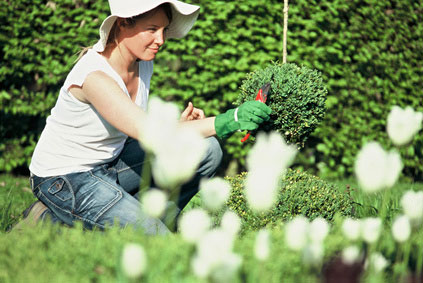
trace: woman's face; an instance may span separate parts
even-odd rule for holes
[[[145,61],[149,61],[154,59],[159,49],[165,43],[165,31],[169,23],[168,18],[162,8],[158,8],[142,18],[137,20],[135,26],[131,27],[120,24],[119,44],[123,44],[132,55],[138,59]]]

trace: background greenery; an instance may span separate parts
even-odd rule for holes
[[[291,0],[289,14],[288,61],[320,71],[328,89],[327,112],[324,120],[311,136],[298,158],[297,165],[323,177],[350,176],[355,155],[366,140],[377,140],[387,147],[391,147],[385,131],[385,121],[392,105],[411,106],[423,112],[423,58],[423,0],[359,0],[343,1]],[[32,0],[0,1],[0,171],[26,170],[32,152],[50,109],[54,104],[62,83],[73,64],[80,47],[94,44],[98,37],[98,28],[108,12],[107,1],[72,0],[50,1]],[[231,107],[238,97],[240,86],[248,73],[267,66],[273,61],[282,60],[282,44],[283,0],[227,1],[192,0],[187,2],[201,4],[201,14],[192,31],[182,40],[169,40],[157,58],[150,93],[175,101],[182,107],[189,101],[204,109],[207,115],[214,115]],[[405,164],[404,175],[415,180],[423,180],[423,136],[421,131],[411,144],[400,150]],[[243,135],[239,133],[226,141],[224,148],[227,154],[224,165],[236,173],[241,171],[249,145],[239,143]]]

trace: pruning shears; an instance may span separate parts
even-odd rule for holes
[[[257,101],[259,101],[263,103],[266,103],[269,93],[271,87],[270,82],[269,82],[265,84],[259,89],[255,99]],[[249,137],[251,133],[249,130],[246,135],[241,139],[241,142],[245,142]]]

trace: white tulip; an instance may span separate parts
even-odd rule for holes
[[[155,218],[159,218],[164,215],[163,214],[166,208],[167,202],[167,197],[166,193],[160,190],[156,189],[151,189],[144,193],[144,194],[141,198],[142,207],[144,212],[148,215]]]
[[[361,224],[360,220],[357,220],[349,218],[345,218],[342,225],[342,229],[344,236],[350,240],[355,241],[359,239],[361,235]]]
[[[270,174],[273,175],[280,174],[287,168],[291,165],[294,160],[297,150],[295,146],[291,145],[287,145],[281,134],[277,132],[272,132],[268,134],[260,132],[257,136],[256,142],[250,151],[247,157],[246,164],[249,171],[253,171],[256,169],[260,169],[264,166],[267,167],[267,170],[276,172],[276,174]]]
[[[213,270],[221,264],[228,255],[232,253],[234,238],[223,229],[213,229],[205,233],[197,242],[197,253],[200,259],[205,260],[210,266],[210,270]]]
[[[154,152],[154,156],[152,166],[152,172],[159,187],[168,189],[172,189],[181,185],[192,178],[205,154],[207,149],[206,140],[198,133],[191,129],[182,127],[178,127],[174,131],[169,133],[168,142],[166,146],[162,148],[157,148]]]
[[[245,192],[246,198],[249,205],[254,211],[261,212],[271,209],[276,200],[279,182],[284,173],[294,160],[297,151],[294,146],[287,145],[281,135],[275,131],[269,134],[259,133],[257,137],[256,142],[250,151],[247,157],[247,168],[249,172],[246,179]]]
[[[395,183],[396,183],[403,168],[403,164],[401,160],[400,154],[396,151],[392,150],[387,154],[386,172],[385,187],[389,188],[393,187]]]
[[[250,171],[247,175],[245,182],[245,191],[244,191],[247,202],[250,208],[254,211],[259,212],[263,212],[271,209],[275,204],[277,200],[277,196],[279,187],[279,182],[281,175],[272,176],[272,173],[266,172],[266,166],[260,170]]]
[[[373,192],[388,188],[395,184],[401,172],[403,165],[399,153],[395,151],[387,152],[376,142],[369,142],[360,151],[356,159],[354,170],[361,188],[365,191],[370,193]]]
[[[415,191],[409,190],[405,192],[400,201],[405,215],[409,218],[412,223],[417,224],[421,222],[423,218],[423,191],[413,192]]]
[[[131,243],[125,245],[122,254],[122,261],[121,263],[123,272],[128,278],[135,279],[140,277],[145,272],[147,263],[147,258],[144,250],[142,246],[138,244]]]
[[[361,253],[359,247],[355,245],[351,245],[353,246],[349,246],[343,249],[342,254],[342,261],[346,264],[351,265],[357,262],[361,259]]]
[[[238,270],[242,263],[242,257],[234,253],[229,253],[223,258],[221,263],[214,269],[210,276],[213,282],[226,283],[230,283],[234,282],[234,278]]]
[[[197,277],[205,279],[206,278],[211,278],[218,282],[231,282],[231,280],[241,264],[242,260],[240,257],[232,252],[234,239],[228,232],[222,229],[213,229],[205,233],[197,242],[197,251],[191,262],[191,266]]]
[[[230,234],[234,236],[238,234],[241,229],[241,221],[240,217],[234,212],[229,210],[227,211],[226,211],[222,217],[220,225],[221,228],[226,231]]]
[[[201,279],[206,279],[211,273],[213,268],[213,264],[212,260],[207,257],[202,257],[197,254],[192,257],[191,262],[191,267],[195,276]]]
[[[196,208],[183,213],[179,220],[179,229],[181,233],[182,238],[186,241],[190,243],[196,243],[211,227],[211,221],[210,217],[204,210],[199,208]]]
[[[176,105],[172,103],[164,102],[158,98],[151,98],[149,102],[145,121],[141,126],[140,139],[140,145],[147,151],[153,154],[152,163],[152,172],[159,187],[163,189],[173,189],[181,185],[192,177],[205,154],[207,149],[207,145],[205,139],[197,132],[190,128],[180,126],[179,121],[180,113]]]
[[[285,241],[289,248],[296,251],[301,251],[306,245],[308,241],[309,225],[308,219],[303,216],[296,216],[293,220],[289,221],[286,225],[285,232]]]
[[[320,217],[318,217],[311,222],[309,228],[309,233],[311,241],[315,243],[320,243],[324,241],[329,232],[329,228],[330,228],[328,223],[324,218]]]
[[[233,278],[242,263],[242,258],[238,255],[231,252],[227,254],[222,258],[220,262],[216,262],[211,258],[207,256],[197,254],[192,257],[191,262],[191,267],[194,273],[198,278],[203,279],[211,278],[213,282],[233,282]]]
[[[264,261],[268,259],[270,254],[270,235],[268,230],[266,229],[261,229],[256,235],[254,250],[254,254],[256,258],[260,261]]]
[[[403,215],[397,217],[393,223],[392,228],[392,233],[394,238],[397,242],[402,243],[408,240],[410,236],[411,232],[411,225],[409,220],[407,216]]]
[[[157,97],[150,97],[148,104],[148,108],[145,122],[141,124],[140,143],[143,148],[151,152],[155,152],[159,148],[166,147],[169,142],[169,133],[173,132],[177,126],[180,116],[180,112],[176,104],[164,101]]]
[[[324,249],[322,244],[317,242],[311,242],[313,243],[309,243],[304,247],[302,255],[303,255],[303,262],[310,265],[316,265],[320,263],[321,262],[324,255]]]
[[[383,255],[379,253],[374,253],[370,255],[368,260],[366,263],[366,267],[371,266],[371,269],[377,273],[378,273],[384,270],[389,264],[389,263]]]
[[[387,121],[387,131],[388,135],[392,141],[395,145],[399,146],[407,144],[412,141],[414,136],[422,127],[423,113],[415,112],[412,107],[409,106],[404,109],[397,106],[393,106],[388,116]]]
[[[204,205],[208,210],[213,211],[217,211],[225,204],[229,197],[231,188],[230,184],[225,179],[218,177],[209,179],[204,177],[200,182],[200,194]]]
[[[381,234],[382,224],[382,222],[380,218],[369,217],[364,219],[361,222],[361,233],[364,241],[370,244],[376,242]]]

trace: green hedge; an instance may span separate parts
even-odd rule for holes
[[[2,63],[0,67],[0,117],[1,121],[0,138],[0,171],[10,171],[18,167],[27,165],[39,136],[44,126],[46,118],[55,102],[61,87],[76,58],[76,54],[82,46],[94,44],[97,37],[99,26],[108,13],[108,6],[101,2],[95,1],[83,1],[63,0],[58,3],[51,1],[39,1],[22,0],[17,1],[0,1],[0,59]]]
[[[288,61],[320,71],[328,89],[327,112],[324,120],[312,135],[298,159],[297,165],[326,177],[337,177],[351,174],[354,157],[365,140],[379,140],[386,146],[391,146],[385,132],[385,121],[391,105],[410,106],[422,112],[423,84],[422,78],[423,38],[423,2],[410,0],[323,1],[290,0],[288,43]],[[54,104],[59,89],[74,61],[80,46],[92,45],[97,39],[98,26],[108,13],[107,2],[74,0],[52,1],[17,1],[0,1],[0,61],[0,115],[1,119],[0,144],[0,171],[9,171],[28,164],[33,149],[50,109]],[[201,4],[201,14],[193,29],[185,39],[168,41],[156,60],[151,93],[179,103],[181,107],[191,101],[198,107],[203,108],[207,115],[213,115],[232,107],[240,92],[239,87],[247,74],[282,58],[282,42],[283,2],[274,0],[258,1],[214,1],[198,0],[188,2]],[[405,165],[404,174],[417,180],[423,180],[423,137],[421,132],[411,145],[401,149]],[[249,147],[240,143],[241,132],[226,141],[226,165],[231,161],[242,167]]]

